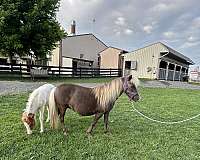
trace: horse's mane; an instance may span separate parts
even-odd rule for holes
[[[98,104],[104,108],[111,102],[114,102],[121,93],[122,93],[123,89],[123,83],[122,78],[116,78],[110,82],[103,85],[92,88],[92,91],[95,96],[95,97],[97,100]],[[139,78],[138,80],[137,76],[133,76],[131,80],[131,83],[134,83],[136,87],[138,87],[140,83]]]
[[[34,103],[36,102],[34,102],[35,100],[36,95],[37,96],[39,92],[38,93],[38,89],[35,89],[29,96],[27,104],[26,102],[26,107],[25,111],[28,112],[32,110],[34,108],[32,108]]]
[[[95,96],[95,97],[97,100],[98,104],[104,108],[107,107],[105,106],[111,102],[114,102],[116,99],[121,93],[123,89],[122,83],[123,83],[121,78],[116,78],[118,79],[115,79],[110,82],[103,85],[92,88],[92,91]]]
[[[135,75],[134,75],[131,80],[131,82],[135,84],[136,87],[140,86],[140,82],[141,83],[137,76]]]

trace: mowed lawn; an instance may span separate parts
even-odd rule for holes
[[[71,111],[67,111],[65,118],[65,123],[69,130],[68,136],[64,136],[61,130],[51,130],[49,124],[45,124],[45,133],[39,134],[39,122],[31,135],[26,135],[25,128],[21,122],[21,114],[27,100],[29,94],[20,94],[16,95],[0,96],[0,159],[45,159],[68,159],[72,160],[77,159],[91,159],[104,160],[119,159],[158,160],[167,160],[171,159],[176,160],[191,160],[200,159],[200,117],[194,120],[180,124],[168,125],[155,123],[143,118],[133,111],[132,106],[127,97],[123,94],[117,101],[110,115],[110,124],[111,134],[104,134],[103,125],[103,119],[100,120],[91,137],[86,136],[85,131],[92,121],[92,117],[82,117]],[[191,117],[200,113],[200,91],[194,90],[169,89],[140,88],[139,92],[144,99],[135,105],[137,109],[149,116],[159,120],[170,121],[176,121]]]

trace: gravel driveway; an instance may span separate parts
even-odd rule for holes
[[[35,89],[44,84],[46,83],[44,82],[27,82],[11,81],[0,81],[0,95],[2,95],[14,93],[18,93],[31,91]],[[93,87],[97,85],[99,85],[94,83],[89,84],[85,84],[85,83],[83,84],[79,84],[86,87]],[[53,85],[59,85],[59,83],[55,84]]]
[[[28,82],[10,81],[0,81],[0,95],[2,95],[14,93],[19,93],[24,92],[31,91],[35,89],[44,84],[46,83],[44,82]],[[166,88],[178,88],[191,89],[195,89],[200,90],[200,86],[196,85],[189,84],[185,82],[175,82],[157,81],[145,81],[140,84],[144,87],[150,87],[155,88],[153,87]],[[78,84],[87,87],[93,87],[98,85],[100,84],[90,83],[85,83],[81,84]],[[58,85],[59,83],[55,84],[53,85]]]

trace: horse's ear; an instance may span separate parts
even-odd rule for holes
[[[132,75],[129,75],[127,78],[128,82],[129,81],[132,79]]]

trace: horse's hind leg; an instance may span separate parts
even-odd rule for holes
[[[108,131],[108,122],[109,112],[105,112],[107,113],[104,113],[104,125],[105,133],[109,132]]]
[[[41,107],[39,112],[40,114],[39,118],[40,122],[40,133],[44,132],[44,123],[43,125],[44,118],[44,114],[45,106],[44,106],[42,107]]]
[[[99,114],[95,114],[94,119],[90,126],[86,132],[87,133],[91,134],[92,131],[99,119],[102,117],[103,113],[97,113]]]

